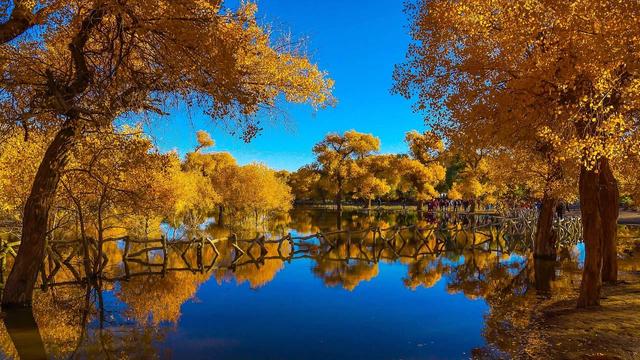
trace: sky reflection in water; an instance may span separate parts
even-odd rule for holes
[[[80,288],[50,291],[36,298],[35,313],[48,354],[54,357],[118,357],[127,353],[131,358],[248,359],[469,359],[472,350],[487,346],[485,322],[491,308],[483,297],[524,274],[526,257],[518,254],[505,255],[457,250],[440,256],[427,256],[419,260],[404,258],[399,261],[382,260],[376,265],[359,261],[335,262],[304,258],[286,262],[268,260],[260,269],[252,264],[228,270],[214,270],[210,273],[173,272],[163,277],[136,277],[129,281],[103,285],[103,330],[100,329],[100,308],[97,293],[91,293],[86,334],[81,339],[79,322],[84,291]],[[294,214],[289,230],[295,234],[336,229],[335,216],[315,213]],[[365,215],[351,215],[342,221],[344,227],[365,228],[372,225],[381,227],[416,222],[415,217],[400,219],[394,215],[373,219]],[[3,328],[1,335],[5,357],[15,353]],[[399,253],[414,251],[406,248]]]

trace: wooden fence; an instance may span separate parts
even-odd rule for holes
[[[135,239],[127,237],[103,240],[102,246],[110,242],[116,242],[121,259],[111,259],[99,250],[99,245],[93,238],[88,241],[94,259],[91,270],[83,266],[84,244],[81,240],[53,241],[47,245],[46,258],[41,268],[40,284],[45,287],[83,283],[87,281],[85,273],[89,272],[105,281],[125,281],[135,276],[158,275],[162,276],[172,271],[188,271],[194,273],[203,273],[215,270],[233,270],[237,267],[252,264],[259,267],[266,261],[275,259],[288,262],[296,259],[310,258],[334,261],[363,261],[375,263],[384,260],[391,261],[403,258],[418,259],[453,251],[470,250],[491,251],[510,253],[516,250],[522,251],[531,248],[535,234],[536,217],[531,213],[522,213],[515,217],[490,216],[478,221],[466,221],[462,224],[438,223],[424,227],[416,225],[399,227],[338,230],[298,236],[291,234],[273,238],[262,235],[249,239],[241,239],[235,234],[222,238],[215,239],[205,236],[187,239]],[[561,246],[569,246],[577,243],[581,237],[580,218],[557,219],[555,224]],[[8,259],[15,256],[20,241],[0,240],[0,275],[3,281]],[[340,257],[332,257],[332,250],[341,246],[347,251]],[[115,277],[104,271],[108,267],[116,267],[120,269]],[[62,271],[69,271],[65,281],[60,281],[55,278]],[[178,265],[171,265],[168,260],[172,255],[180,260]],[[226,253],[222,255],[221,246],[225,248]]]

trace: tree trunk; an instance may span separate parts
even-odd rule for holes
[[[422,213],[423,211],[424,206],[424,202],[421,200],[419,201],[418,202],[417,207],[417,211],[418,213]]]
[[[534,249],[534,257],[544,259],[555,260],[556,256],[556,247],[557,235],[553,228],[554,213],[557,203],[557,199],[545,192],[542,202],[542,207],[537,222]]]
[[[600,215],[599,178],[599,174],[592,170],[588,170],[583,166],[581,168],[579,182],[579,191],[585,249],[585,259],[579,298],[578,301],[578,307],[586,307],[599,305],[602,280],[601,276],[603,247],[602,240],[602,220]]]
[[[77,209],[78,219],[80,226],[81,237],[83,253],[83,262],[85,273],[85,278],[88,280],[92,278],[91,263],[91,258],[89,246],[89,240],[87,236],[83,211],[79,202],[80,201],[76,202]]]
[[[73,148],[79,129],[75,121],[68,121],[62,129],[58,132],[46,151],[35,177],[30,194],[25,205],[20,247],[12,269],[9,275],[3,292],[2,305],[5,308],[13,306],[31,306],[32,294],[39,270],[45,255],[47,227],[49,214],[60,178],[67,162],[69,151]]]
[[[255,223],[256,228],[257,228],[259,224],[258,217],[259,217],[258,214],[258,210],[256,209],[254,209]]]
[[[336,207],[337,211],[339,214],[342,213],[342,194],[340,190],[336,196]]]
[[[219,226],[224,226],[224,208],[223,204],[218,206],[219,210],[217,224]]]
[[[600,175],[600,212],[603,229],[603,236],[602,240],[603,246],[603,257],[602,282],[613,283],[617,282],[618,277],[617,248],[617,222],[619,214],[619,192],[618,185],[607,159],[601,160]]]
[[[555,278],[555,268],[556,262],[553,260],[538,258],[534,258],[534,269],[535,283],[536,291],[539,296],[543,296],[547,297],[551,295],[552,288],[551,287],[551,283]]]
[[[42,338],[37,324],[33,315],[32,309],[24,308],[17,308],[6,312],[4,319],[4,324],[11,339],[18,353],[20,359],[39,360],[44,360],[48,358],[46,352]]]

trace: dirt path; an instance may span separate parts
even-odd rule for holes
[[[624,210],[621,210],[618,222],[620,224],[640,224],[640,212]]]
[[[625,283],[615,286],[605,286],[603,290],[604,297],[600,308],[586,309],[575,309],[575,299],[565,300],[554,303],[543,309],[538,320],[540,333],[544,335],[546,345],[536,352],[540,358],[561,359],[640,359],[640,282],[637,278],[631,282]]]
[[[619,214],[618,223],[622,225],[635,224],[640,225],[640,212],[636,211],[626,210],[621,209]],[[567,215],[572,216],[580,216],[580,209],[575,209],[568,212]]]

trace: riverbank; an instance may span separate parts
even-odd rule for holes
[[[574,359],[640,359],[640,298],[640,278],[637,274],[623,273],[621,277],[621,283],[616,285],[604,285],[600,308],[579,309],[575,306],[579,289],[576,288],[573,295],[566,299],[555,301],[543,306],[534,314],[533,329],[527,336],[526,342],[533,345],[531,351],[523,358]]]
[[[379,206],[374,203],[370,209],[361,204],[343,204],[342,207],[343,212],[365,212],[369,211],[373,212],[380,211],[382,212],[387,211],[398,211],[417,212],[416,205],[385,204]],[[329,203],[325,204],[295,204],[295,209],[310,210],[320,210],[337,211],[336,205]],[[474,214],[480,215],[497,214],[497,211],[493,209],[488,209],[486,210],[477,210]],[[464,214],[472,214],[472,213],[461,211],[457,211],[457,213]],[[436,212],[441,212],[444,210],[439,210]],[[427,212],[426,207],[423,211]]]
[[[638,211],[620,209],[618,220],[618,224],[623,225],[640,225],[640,212]],[[568,213],[569,216],[580,216],[580,209],[576,209],[569,212]]]
[[[520,359],[640,359],[640,242],[637,238],[631,241],[621,241],[621,246],[635,251],[626,251],[619,263],[620,271],[618,284],[612,285],[603,285],[601,306],[587,309],[577,309],[576,304],[579,292],[580,280],[580,273],[564,274],[564,279],[559,283],[555,293],[550,299],[538,301],[531,313],[531,320],[520,342],[523,350]]]
[[[344,211],[416,211],[416,205],[410,205],[386,204],[379,206],[375,205],[368,209],[362,205],[358,204],[344,204],[342,207]],[[640,211],[626,210],[621,209],[619,214],[618,223],[621,225],[640,225]],[[337,207],[333,204],[297,204],[295,208],[306,209],[331,210],[335,211]],[[571,210],[566,214],[569,216],[580,216],[580,208]],[[496,210],[482,210],[480,211],[476,211],[476,214],[486,215],[487,214],[495,214]]]
[[[621,210],[620,213],[618,221],[619,224],[629,224],[640,225],[640,212],[636,211],[625,210]]]

